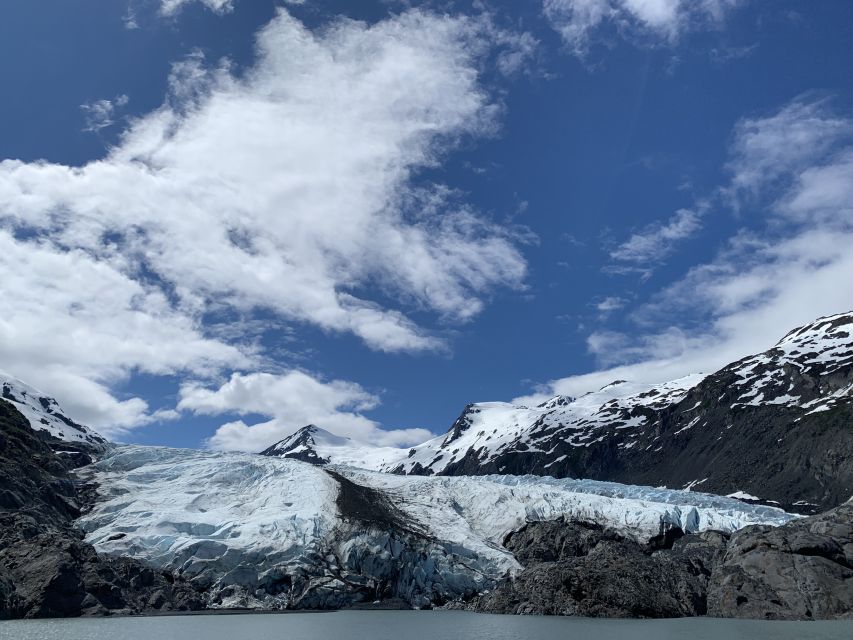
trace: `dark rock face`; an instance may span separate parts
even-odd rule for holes
[[[709,589],[709,614],[722,617],[781,619],[796,619],[853,617],[853,503],[849,502],[829,512],[776,528],[761,526],[747,527],[735,533],[720,564],[714,572]]]
[[[742,618],[787,620],[853,618],[853,501],[823,514],[794,521],[780,527],[749,526],[731,535],[710,531],[685,536],[663,535],[646,546],[624,539],[617,533],[593,524],[557,521],[532,523],[507,538],[505,545],[525,567],[514,579],[507,579],[491,592],[464,603],[453,603],[453,607],[496,613],[547,614],[613,617],[674,617],[704,615]]]
[[[203,605],[200,595],[188,585],[160,573],[135,560],[124,558],[102,558],[82,539],[82,534],[73,526],[73,519],[80,514],[81,502],[77,487],[66,462],[54,453],[44,437],[31,429],[26,419],[8,402],[0,400],[0,544],[0,618],[59,617],[166,610],[200,609]]]
[[[686,536],[675,541],[672,549],[658,550],[627,540],[614,531],[587,523],[555,521],[528,524],[525,528],[509,537],[505,544],[526,567],[514,580],[507,580],[495,590],[476,599],[465,606],[478,611],[501,613],[572,615],[599,617],[673,617],[704,615],[707,609],[707,586],[713,566],[725,547],[725,536],[714,532]]]

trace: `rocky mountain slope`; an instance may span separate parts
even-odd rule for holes
[[[380,602],[401,606],[469,608],[482,611],[613,616],[709,615],[769,618],[825,618],[850,616],[853,605],[853,503],[844,502],[851,493],[851,389],[853,385],[853,315],[844,314],[818,320],[787,335],[772,350],[738,361],[709,376],[694,376],[649,388],[619,381],[578,399],[557,397],[534,408],[495,403],[471,404],[446,435],[409,450],[368,447],[310,425],[258,455],[115,445],[67,417],[50,397],[5,376],[0,412],[0,618],[90,615],[204,608],[336,608]],[[767,504],[743,502],[750,494],[800,510],[836,508],[804,519]],[[739,499],[699,491],[736,494]]]
[[[719,615],[749,617],[839,617],[850,612],[851,509],[840,508],[819,517],[801,519],[777,509],[706,494],[594,481],[528,476],[404,476],[269,457],[135,446],[109,446],[94,464],[75,470],[46,443],[57,444],[48,433],[33,430],[12,404],[0,401],[0,572],[0,617],[91,615],[202,608],[335,608],[366,605],[472,608],[487,611],[625,616]]]
[[[853,312],[822,318],[791,332],[768,351],[737,361],[710,375],[695,375],[653,386],[618,381],[578,398],[558,396],[533,408],[497,402],[470,404],[445,434],[409,450],[371,452],[366,444],[356,453],[352,442],[342,448],[328,438],[315,454],[310,439],[302,438],[297,455],[280,444],[263,453],[320,462],[343,463],[400,474],[433,475],[529,474],[609,480],[623,483],[693,489],[780,505],[789,510],[810,514],[841,504],[853,495]]]
[[[73,522],[85,506],[87,497],[72,474],[66,457],[57,456],[39,432],[34,431],[25,417],[10,403],[0,400],[0,618],[77,616],[82,614],[131,613],[155,610],[198,609],[202,600],[194,589],[171,575],[154,570],[146,563],[126,558],[108,558],[97,554]]]

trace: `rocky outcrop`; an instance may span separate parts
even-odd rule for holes
[[[167,610],[199,609],[203,604],[200,595],[189,586],[138,561],[125,558],[106,558],[99,556],[74,525],[73,520],[81,511],[80,493],[67,463],[54,452],[48,442],[50,435],[33,431],[25,417],[8,402],[0,400],[0,544],[0,618],[60,617]]]
[[[704,615],[707,610],[707,587],[713,566],[725,548],[726,536],[715,531],[680,537],[680,532],[672,530],[650,545],[642,545],[624,538],[614,531],[589,523],[554,521],[528,524],[525,528],[508,538],[506,545],[526,567],[513,579],[507,579],[496,589],[475,599],[464,607],[478,611],[497,613],[572,615],[594,617],[675,617]],[[672,548],[657,548],[672,543]]]
[[[710,531],[685,536],[672,529],[645,545],[622,538],[618,533],[593,524],[560,521],[531,523],[505,540],[505,545],[525,567],[516,577],[506,579],[496,589],[464,603],[452,603],[453,607],[496,613],[577,615],[597,617],[674,617],[704,615],[734,618],[793,620],[853,618],[853,501],[825,513],[776,527],[757,525],[743,528],[731,535]]]
[[[853,617],[853,502],[849,502],[824,514],[791,523],[779,528],[760,526],[747,527],[734,534],[720,563],[715,569],[709,588],[709,614],[722,617],[777,619],[816,619],[842,617]]]

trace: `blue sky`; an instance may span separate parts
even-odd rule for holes
[[[771,345],[797,323],[853,307],[853,8],[849,3],[730,0],[551,0],[523,3],[182,1],[76,2],[5,3],[0,10],[0,61],[6,99],[0,103],[0,269],[5,277],[0,312],[0,368],[57,396],[71,414],[122,441],[256,451],[309,421],[363,441],[406,446],[446,429],[468,401],[517,399],[528,403],[555,393],[579,394],[620,377],[655,382],[713,368]]]

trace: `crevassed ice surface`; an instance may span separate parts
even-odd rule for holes
[[[106,553],[120,553],[147,559],[159,565],[182,565],[188,560],[205,561],[237,552],[245,554],[274,554],[278,562],[300,564],[316,547],[317,541],[329,533],[337,520],[334,502],[337,495],[337,483],[319,468],[295,461],[264,457],[251,454],[220,453],[159,447],[121,446],[90,467],[103,498],[79,522],[86,532],[88,541]]]
[[[300,461],[252,455],[122,445],[88,468],[103,492],[102,499],[80,521],[88,540],[101,552],[134,556],[163,568],[180,569],[187,578],[202,577],[203,582],[218,589],[235,584],[254,590],[289,573],[309,571],[336,543],[344,554],[380,554],[385,542],[365,532],[365,528],[343,522],[336,506],[338,483],[321,468]],[[693,531],[709,528],[731,530],[752,523],[780,524],[794,517],[779,510],[703,494],[596,482],[521,476],[447,477],[398,476],[340,467],[336,470],[357,483],[383,491],[408,520],[419,523],[442,547],[440,562],[447,563],[433,579],[462,584],[482,584],[519,568],[517,562],[500,544],[506,534],[530,520],[577,517],[609,525],[640,539],[659,533],[662,521]]]
[[[444,476],[402,476],[370,472],[356,469],[335,468],[355,482],[387,491],[402,509],[443,539],[468,544],[499,545],[508,533],[519,528],[529,521],[548,520],[564,517],[586,520],[614,528],[635,539],[643,541],[660,532],[662,523],[693,532],[711,529],[731,531],[753,524],[780,525],[796,517],[777,508],[746,504],[738,500],[710,494],[596,481],[526,475]]]

